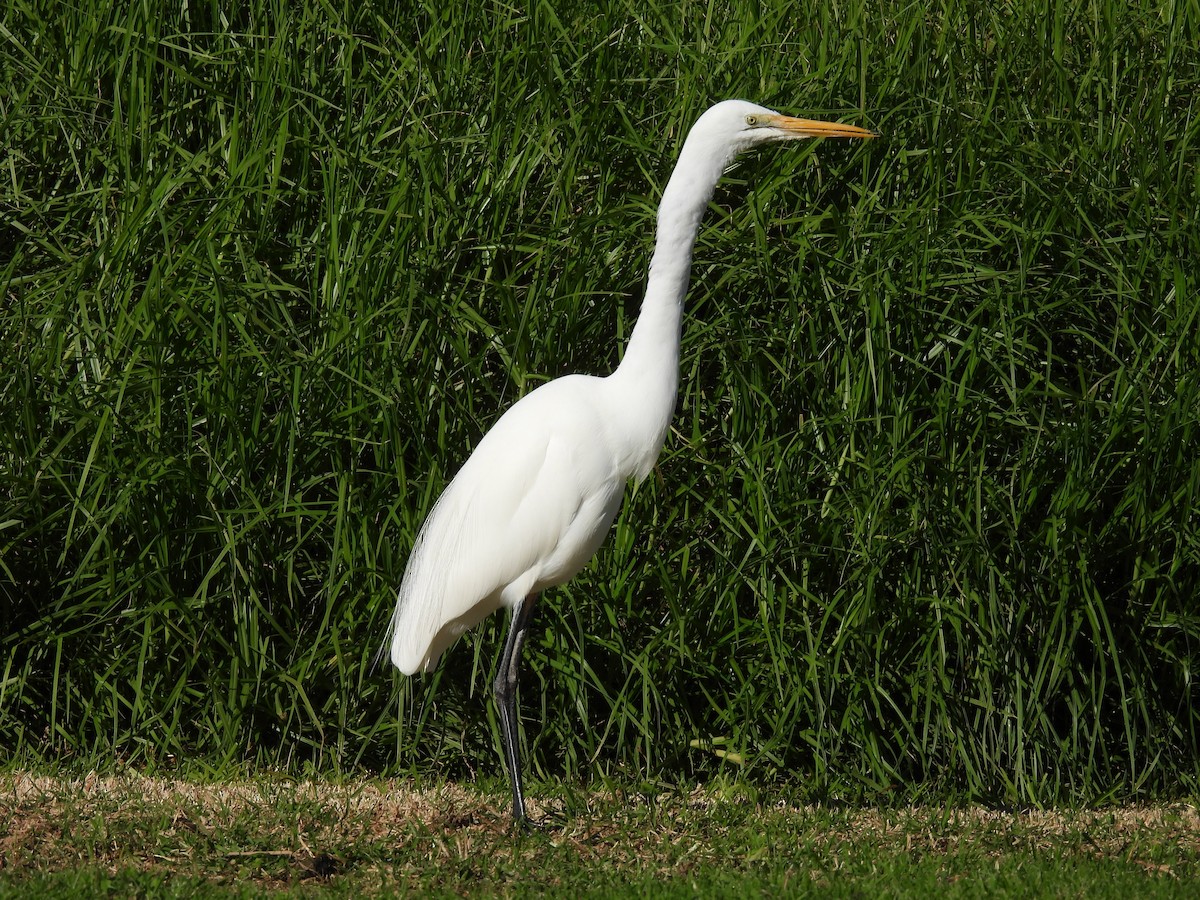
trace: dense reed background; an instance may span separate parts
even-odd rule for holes
[[[881,140],[770,149],[742,162],[719,189],[697,247],[677,418],[656,474],[632,494],[596,563],[540,604],[523,692],[533,772],[546,776],[691,779],[731,766],[758,780],[790,778],[822,797],[957,795],[999,802],[1084,801],[1196,791],[1200,769],[1200,347],[1198,323],[1200,10],[1194,2],[678,3],[389,4],[374,2],[13,3],[0,16],[0,737],[5,759],[36,763],[236,766],[490,774],[499,771],[488,686],[502,621],[463,639],[433,676],[408,681],[373,663],[415,530],[448,478],[504,407],[549,376],[611,370],[637,313],[657,197],[687,127],[710,102],[731,96],[878,129]]]

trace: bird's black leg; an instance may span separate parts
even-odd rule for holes
[[[513,797],[513,818],[518,824],[527,822],[523,795],[517,712],[517,690],[521,652],[534,606],[534,596],[529,596],[515,606],[512,613],[510,628],[506,639],[494,684],[494,694],[500,720],[502,741]]]

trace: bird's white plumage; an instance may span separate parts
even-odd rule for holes
[[[502,606],[511,606],[526,596],[567,581],[583,567],[599,547],[619,507],[624,478],[619,465],[620,452],[606,429],[604,379],[573,375],[544,384],[512,406],[490,430],[439,499],[418,536],[400,591],[392,625],[391,656],[396,667],[409,674],[433,669],[442,653],[459,635]]]
[[[514,819],[525,820],[518,736],[517,689],[521,651],[530,620],[531,596],[574,576],[599,548],[617,512],[625,482],[645,478],[659,455],[675,404],[683,301],[688,285],[692,250],[703,213],[723,170],[737,153],[757,144],[806,137],[872,137],[871,133],[859,128],[787,117],[744,101],[723,101],[704,113],[689,132],[659,206],[655,246],[642,309],[619,367],[606,378],[573,375],[546,383],[513,405],[484,437],[437,502],[418,534],[399,592],[389,634],[391,659],[406,674],[433,669],[444,650],[463,632],[503,605],[514,609],[494,685],[504,758],[512,786]]]
[[[461,634],[501,606],[515,607],[530,595],[571,579],[588,561],[602,542],[619,508],[625,481],[644,479],[659,455],[675,403],[682,308],[696,233],[711,194],[725,167],[737,153],[754,145],[803,137],[836,136],[870,137],[863,129],[790,118],[745,101],[724,101],[705,111],[690,131],[664,193],[657,217],[657,237],[642,310],[619,368],[606,378],[574,375],[548,382],[514,404],[484,437],[437,502],[420,531],[403,578],[390,628],[391,659],[406,674],[433,669],[444,650]]]

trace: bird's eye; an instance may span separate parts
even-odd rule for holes
[[[757,127],[760,123],[759,116],[752,114],[746,116],[745,119],[746,125],[749,127]]]

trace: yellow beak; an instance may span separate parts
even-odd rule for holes
[[[796,137],[813,138],[835,137],[868,139],[878,137],[874,132],[852,125],[797,118],[781,115],[770,118],[768,124]]]

